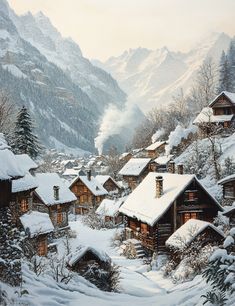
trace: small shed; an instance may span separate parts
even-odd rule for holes
[[[82,275],[82,274],[86,272],[88,267],[91,265],[95,264],[99,266],[102,269],[106,270],[110,267],[111,261],[110,257],[104,252],[89,246],[84,246],[68,256],[68,267],[73,271],[77,272]]]
[[[223,232],[216,227],[212,223],[200,220],[194,219],[190,219],[171,235],[166,241],[166,246],[170,249],[181,250],[188,246],[197,239],[200,238],[203,246],[209,243],[221,243],[225,236],[224,236]]]
[[[108,199],[104,199],[101,203],[99,207],[97,208],[96,213],[97,214],[104,217],[104,221],[107,222],[113,222],[114,224],[118,224],[122,223],[123,219],[123,218],[122,214],[119,213],[119,209],[124,202],[125,200],[125,198],[119,198],[114,200]]]

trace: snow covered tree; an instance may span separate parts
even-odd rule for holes
[[[17,116],[16,124],[14,134],[14,142],[12,146],[13,148],[14,153],[21,154],[28,154],[30,157],[35,158],[40,154],[41,148],[37,137],[33,132],[34,127],[33,122],[27,109],[24,105],[21,110],[19,112]]]
[[[223,51],[220,62],[219,69],[219,84],[217,90],[218,94],[222,91],[233,91],[233,84],[231,66],[229,62],[228,57],[226,56],[224,51]]]
[[[14,129],[15,113],[15,109],[12,103],[11,103],[9,95],[5,92],[4,91],[0,91],[0,130],[5,136],[8,141],[9,144],[11,144],[12,134]]]

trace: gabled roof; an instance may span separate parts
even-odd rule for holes
[[[168,162],[172,160],[173,156],[174,155],[163,155],[165,156],[160,156],[153,161],[160,165],[164,165],[168,163]]]
[[[183,248],[188,245],[201,233],[206,229],[209,228],[215,231],[216,232],[223,238],[225,237],[222,231],[209,222],[204,221],[195,219],[190,219],[171,235],[166,241],[166,246],[175,248],[179,249]]]
[[[82,247],[68,256],[68,265],[71,266],[75,265],[87,252],[89,252],[93,253],[95,257],[96,257],[101,261],[106,263],[110,263],[111,261],[110,257],[104,252],[94,248],[90,246],[84,246]]]
[[[222,91],[219,95],[217,95],[213,101],[208,105],[210,106],[211,108],[216,101],[217,101],[217,99],[223,95],[227,97],[231,103],[235,105],[235,93],[230,92],[226,91]]]
[[[235,174],[231,174],[233,175],[230,175],[224,178],[219,181],[218,182],[219,185],[222,185],[228,182],[235,181]]]
[[[17,160],[18,164],[20,164],[21,168],[25,171],[34,170],[32,169],[37,169],[38,167],[38,165],[30,158],[28,154],[16,154],[15,156]]]
[[[123,214],[133,218],[136,218],[152,226],[159,220],[170,207],[177,198],[187,187],[194,180],[206,191],[209,196],[222,211],[223,209],[214,197],[207,191],[196,177],[195,175],[183,174],[185,175],[166,173],[160,173],[150,172],[145,178],[129,196],[119,210]],[[163,176],[163,194],[160,198],[156,198],[156,176]]]
[[[119,172],[120,175],[126,175],[135,176],[139,176],[146,168],[151,160],[150,158],[131,158],[124,166]]]
[[[12,181],[12,193],[14,193],[31,190],[35,189],[39,186],[38,185],[36,178],[34,177],[29,173],[28,173],[22,178],[20,178]]]
[[[165,142],[167,141],[158,141],[153,143],[144,149],[146,150],[148,151],[149,150],[155,150],[159,147],[167,143]]]
[[[27,173],[20,166],[17,161],[16,157],[10,149],[2,133],[0,133],[0,180],[8,180],[16,178],[22,177]]]
[[[106,216],[113,217],[117,214],[118,214],[119,209],[122,204],[123,204],[125,199],[124,198],[120,198],[118,199],[112,200],[108,199],[104,199],[99,206],[96,211],[97,214],[100,215]]]
[[[71,192],[69,188],[59,176],[58,174],[54,173],[37,173],[35,176],[38,184],[38,188],[35,191],[36,195],[43,201],[43,203],[49,206],[51,205],[67,203],[71,202],[76,201],[76,196]],[[59,200],[55,200],[54,197],[54,192],[53,187],[55,186],[59,186]]]
[[[103,187],[105,183],[110,179],[111,179],[113,183],[118,187],[116,188],[120,188],[119,184],[110,176],[108,175],[97,175],[95,178]]]
[[[107,190],[93,177],[92,176],[90,180],[88,180],[87,176],[79,176],[75,178],[70,185],[70,189],[74,184],[74,183],[78,181],[80,179],[86,187],[90,190],[93,195],[97,196],[104,195],[108,194]]]
[[[232,206],[224,211],[223,214],[224,216],[228,217],[235,213],[235,201]]]
[[[202,109],[202,110],[198,115],[193,122],[193,124],[208,123],[225,122],[233,120],[234,114],[226,115],[213,115],[213,111],[212,108],[208,107],[206,107]]]
[[[32,211],[25,214],[20,217],[20,220],[27,234],[32,238],[39,235],[49,233],[53,231],[54,227],[50,218],[48,214],[47,213],[43,213],[36,211]]]

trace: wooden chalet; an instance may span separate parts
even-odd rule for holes
[[[173,251],[173,253],[183,250],[190,246],[191,243],[195,242],[199,242],[202,247],[208,244],[216,245],[221,244],[225,237],[224,233],[211,223],[205,221],[194,219],[190,219],[185,223],[178,229],[167,239],[166,243],[166,247]]]
[[[121,189],[121,187],[119,185],[111,176],[107,175],[98,175],[94,178],[107,190],[108,193],[120,193]]]
[[[179,228],[190,219],[200,219],[211,223],[218,212],[224,210],[219,204],[194,175],[175,174],[167,173],[149,173],[139,186],[133,191],[124,203],[119,210],[125,216],[126,222],[126,226],[125,231],[126,239],[135,238],[141,241],[142,246],[152,252],[165,250],[165,241]]]
[[[208,133],[208,129],[211,129],[210,124],[215,125],[220,128],[217,132],[226,132],[230,128],[235,126],[235,93],[227,92],[228,91],[223,91],[210,103],[208,107],[204,108],[196,118],[193,123],[199,127],[202,135]]]
[[[173,155],[162,155],[164,156],[160,156],[154,160],[155,166],[155,172],[166,172],[170,169],[170,165],[172,161]]]
[[[20,221],[25,232],[27,237],[24,243],[25,244],[26,254],[30,256],[34,255],[43,256],[47,256],[48,250],[48,235],[54,231],[54,227],[48,214],[47,213],[43,213],[36,211],[31,211],[25,214],[20,217]]]
[[[74,194],[76,197],[75,211],[73,212],[76,214],[84,214],[88,212],[91,208],[97,208],[98,206],[108,193],[106,189],[93,177],[92,178],[91,173],[92,172],[88,171],[87,176],[79,176],[73,180],[70,186],[70,189]]]
[[[151,168],[151,158],[131,158],[124,166],[119,172],[119,174],[128,185],[128,187],[132,190],[134,190],[146,176],[150,171],[154,171]]]
[[[133,156],[134,155],[130,152],[125,152],[121,154],[119,158],[120,162],[127,163]]]
[[[76,198],[69,188],[59,176],[58,174],[54,173],[37,173],[35,176],[38,184],[38,188],[33,192],[33,208],[39,212],[48,213],[57,232],[68,229],[68,214],[70,210],[70,206],[74,205],[76,201]]]
[[[164,153],[165,151],[166,141],[158,141],[154,143],[153,143],[147,147],[146,148],[145,147],[146,157],[153,159],[157,158],[158,157]]]
[[[124,198],[120,198],[112,200],[110,199],[104,199],[99,206],[96,211],[96,214],[100,215],[104,220],[105,223],[111,223],[117,225],[122,223],[123,221],[123,216],[124,215],[120,214],[119,209],[124,202]]]
[[[223,187],[223,198],[230,204],[232,204],[235,199],[235,174],[228,176],[220,180],[220,181],[217,183]]]

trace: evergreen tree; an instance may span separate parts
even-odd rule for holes
[[[233,91],[233,87],[232,72],[232,68],[230,64],[227,56],[226,56],[224,51],[223,51],[220,62],[219,71],[219,85],[217,91],[218,91],[218,95],[221,91]]]
[[[16,124],[14,134],[14,140],[13,147],[14,153],[21,154],[28,154],[30,157],[35,158],[40,154],[41,148],[37,137],[33,132],[34,127],[33,124],[32,120],[28,111],[26,107],[24,105],[21,110],[19,112],[17,116]]]
[[[234,92],[235,92],[235,38],[233,38],[230,45],[227,56],[228,64],[230,68],[231,78],[232,82],[231,91]]]

